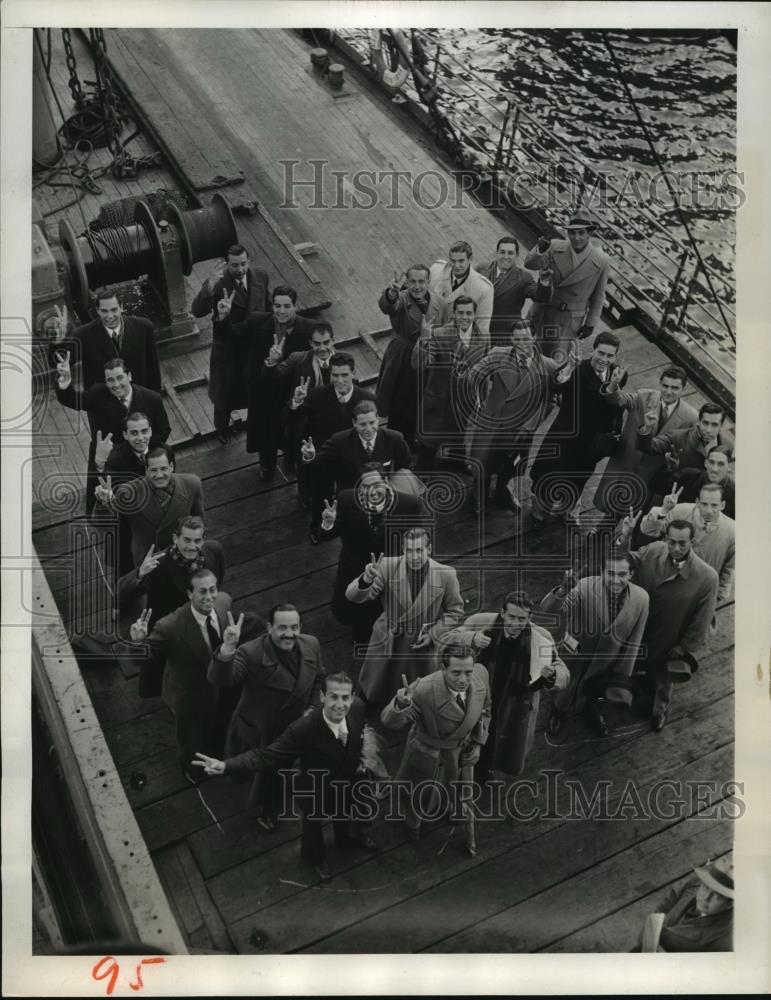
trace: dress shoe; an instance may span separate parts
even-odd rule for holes
[[[474,840],[467,840],[464,846],[467,853],[472,858],[476,857],[477,853],[477,849],[476,844]]]
[[[609,730],[607,722],[597,702],[586,702],[585,715],[590,724],[601,737],[605,738],[609,736]]]
[[[267,832],[275,832],[277,828],[277,823],[271,816],[259,816],[257,820],[258,825]]]
[[[329,881],[331,878],[331,874],[328,866],[326,862],[322,862],[315,866],[315,870],[318,876],[321,881]]]
[[[270,467],[266,467],[260,466],[259,477],[260,481],[265,482],[271,481],[275,474],[276,470],[275,466]]]
[[[223,445],[228,445],[231,441],[231,435],[229,431],[219,431],[216,433],[216,437],[219,443]]]
[[[655,713],[652,718],[651,722],[652,728],[655,732],[661,732],[665,726],[667,712],[663,712]]]
[[[314,545],[320,544],[319,529],[317,526],[313,525],[309,529],[309,538],[310,542]]]
[[[556,710],[553,710],[548,720],[547,727],[548,733],[552,736],[556,736],[562,728],[566,717]]]

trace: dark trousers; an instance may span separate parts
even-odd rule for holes
[[[228,430],[230,424],[231,412],[230,408],[218,407],[215,406],[213,413],[213,421],[215,429],[218,433],[225,434]]]
[[[311,864],[318,865],[326,860],[326,848],[324,840],[324,819],[311,819],[308,814],[302,813],[302,829],[301,854],[302,860]],[[354,822],[347,818],[332,820],[335,842],[338,847],[345,847],[353,838]]]
[[[194,711],[182,710],[174,713],[175,717],[177,752],[179,762],[183,773],[190,773],[199,778],[200,774],[196,775],[191,763],[196,752],[200,752],[213,756],[222,752],[222,747],[216,748],[214,736],[216,718],[214,714],[204,714]]]

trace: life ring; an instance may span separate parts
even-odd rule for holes
[[[410,75],[410,69],[404,58],[402,49],[396,42],[394,36],[399,35],[403,46],[406,46],[406,41],[399,30],[393,31],[374,29],[369,32],[370,54],[371,64],[375,78],[391,93],[395,94],[399,92]]]

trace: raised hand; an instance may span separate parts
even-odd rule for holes
[[[406,275],[403,271],[400,275],[398,271],[394,271],[393,276],[389,284],[389,290],[390,290],[398,294],[401,290],[406,279]]]
[[[640,520],[643,512],[642,507],[635,516],[632,506],[630,506],[628,515],[624,519],[621,528],[622,534],[625,538],[631,536],[633,532]]]
[[[53,320],[52,328],[54,332],[54,343],[60,343],[65,339],[68,323],[68,318],[67,307],[65,303],[60,311],[58,305],[54,305],[55,316]]]
[[[229,610],[226,615],[228,623],[225,627],[223,634],[223,651],[227,653],[235,652],[239,641],[244,619],[243,611],[236,622],[232,614]]]
[[[644,421],[646,428],[653,430],[658,425],[659,413],[658,408],[652,408],[647,410],[644,417]]]
[[[95,495],[98,501],[104,504],[109,504],[115,498],[111,486],[111,475],[106,477],[98,476],[98,484],[95,488]]]
[[[149,622],[153,610],[148,608],[142,612],[138,620],[130,626],[130,634],[132,642],[143,642],[147,637],[149,629]]]
[[[411,685],[407,679],[406,675],[402,674],[401,678],[403,686],[396,692],[396,700],[398,708],[406,708],[412,703],[413,697],[413,691],[417,681],[413,681]]]
[[[536,246],[537,251],[539,254],[543,254],[550,249],[551,243],[550,239],[542,236],[539,239]]]
[[[558,591],[563,595],[568,593],[576,586],[576,576],[571,567],[565,570],[561,583],[558,585]]]
[[[676,472],[680,467],[680,460],[679,455],[676,450],[665,452],[664,458],[666,467],[669,472]]]
[[[678,488],[676,480],[673,484],[671,493],[663,497],[662,510],[665,514],[671,512],[678,503],[683,487]]]
[[[479,630],[474,633],[472,640],[472,646],[476,649],[483,649],[488,648],[492,641],[492,638],[483,630]]]
[[[59,352],[55,352],[54,356],[57,363],[56,366],[57,380],[60,388],[64,389],[68,387],[71,382],[70,352],[65,350]]]
[[[556,678],[556,668],[553,663],[547,663],[542,666],[540,674],[548,683],[552,683]]]
[[[218,262],[215,269],[206,279],[204,283],[208,293],[211,294],[215,285],[221,280],[224,274],[226,263],[224,259],[223,259]]]
[[[300,407],[307,397],[310,383],[310,376],[303,378],[301,376],[299,384],[295,387],[291,405],[294,410]]]
[[[225,765],[224,761],[196,752],[195,759],[191,761],[192,766],[202,768],[207,776],[218,776],[224,774],[225,769]]]
[[[336,520],[337,510],[337,503],[336,499],[330,506],[329,499],[324,499],[324,508],[322,512],[322,529],[328,531],[333,528]]]
[[[165,556],[165,552],[155,553],[155,546],[153,543],[144,558],[138,569],[138,576],[140,580],[157,568],[161,559]]]
[[[102,436],[102,432],[98,432],[95,454],[95,461],[96,467],[100,470],[104,468],[107,459],[113,447],[112,432]]]
[[[374,553],[371,553],[371,560],[365,567],[363,574],[366,583],[371,584],[378,578],[383,557],[382,553],[376,558]]]
[[[231,292],[229,296],[223,288],[223,295],[217,302],[217,308],[218,318],[221,322],[230,316],[233,299],[235,295],[235,288]]]
[[[268,358],[265,363],[270,367],[274,366],[283,360],[283,344],[284,338],[275,333],[273,336],[273,343],[270,348]]]
[[[617,391],[627,375],[627,370],[617,365],[612,371],[607,387],[607,389],[613,392]]]
[[[314,460],[316,453],[315,447],[312,440],[312,436],[302,440],[301,453],[302,460],[305,462],[311,462]]]
[[[544,267],[539,270],[539,283],[543,285],[550,285],[552,281],[553,271],[551,267]]]
[[[432,638],[430,632],[430,625],[423,625],[415,641],[411,646],[411,649],[420,649],[428,647],[432,642]]]

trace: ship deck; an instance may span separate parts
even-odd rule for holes
[[[136,690],[136,665],[127,657],[83,656],[79,661],[117,770],[191,951],[238,953],[299,952],[457,952],[624,951],[633,946],[644,915],[666,890],[706,858],[725,854],[732,846],[733,826],[714,811],[733,775],[734,726],[733,603],[719,609],[716,632],[702,654],[695,681],[677,690],[669,723],[659,735],[642,719],[625,719],[606,740],[595,739],[578,718],[551,742],[540,721],[526,779],[557,768],[562,783],[579,782],[589,798],[598,782],[610,782],[610,819],[567,817],[479,821],[477,858],[467,859],[445,825],[428,830],[417,851],[403,842],[398,823],[377,823],[378,855],[332,855],[333,881],[322,885],[299,865],[299,821],[283,821],[275,834],[262,833],[246,805],[244,788],[211,780],[194,789],[185,783],[175,761],[173,717],[160,700],[141,701]],[[269,214],[272,239],[258,240],[246,216],[238,231],[276,278],[303,274],[302,304],[331,302],[324,315],[356,353],[361,380],[373,380],[386,339],[376,299],[393,272],[411,261],[441,258],[452,239],[467,238],[482,259],[493,254],[497,238],[516,224],[473,203],[448,202],[432,210],[411,203],[398,214],[381,203],[366,211],[284,208],[279,160],[327,160],[332,168],[402,170],[448,180],[446,165],[424,132],[396,120],[389,101],[353,79],[337,99],[309,70],[308,44],[292,31],[107,31],[109,56],[129,87],[131,63],[165,69],[145,76],[133,96],[149,131],[136,143],[146,152],[155,148],[150,133],[176,94],[192,107],[178,120],[200,124],[198,143],[210,162],[236,164],[247,180],[221,189],[232,203],[256,198]],[[291,475],[262,485],[239,432],[227,447],[214,441],[206,385],[210,333],[204,323],[186,352],[164,351],[163,369],[180,469],[203,479],[208,534],[226,549],[225,587],[236,604],[262,614],[276,601],[292,600],[301,610],[304,630],[320,637],[326,668],[351,668],[351,639],[327,612],[339,542],[312,547],[306,539],[307,515],[297,504]],[[87,430],[40,385],[34,443],[32,528],[34,545],[73,640],[111,629],[108,592],[96,554],[100,539],[81,517],[80,479],[86,463]],[[470,513],[454,508],[437,516],[434,556],[457,564],[468,612],[494,605],[519,572],[519,581],[538,597],[555,584],[570,561],[576,524],[534,532],[527,521],[499,511],[488,516],[482,530]],[[54,222],[64,217],[81,227],[110,198],[146,194],[160,186],[185,192],[202,191],[191,176],[183,177],[185,135],[177,128],[164,135],[164,163],[124,186],[105,181],[102,194],[57,211],[66,196],[39,187],[34,194]],[[668,359],[635,329],[619,329],[631,387],[651,384]],[[655,816],[650,808],[662,777],[682,783],[679,807]],[[287,247],[315,243],[309,271]],[[187,279],[190,299],[212,266],[204,263]],[[390,734],[387,758],[393,771],[400,752],[400,737]],[[56,79],[63,104],[68,99],[64,70]],[[621,799],[630,780],[639,799]],[[106,154],[95,150],[92,163],[105,163]],[[591,511],[591,485],[581,505]],[[534,235],[514,228],[526,242]]]

